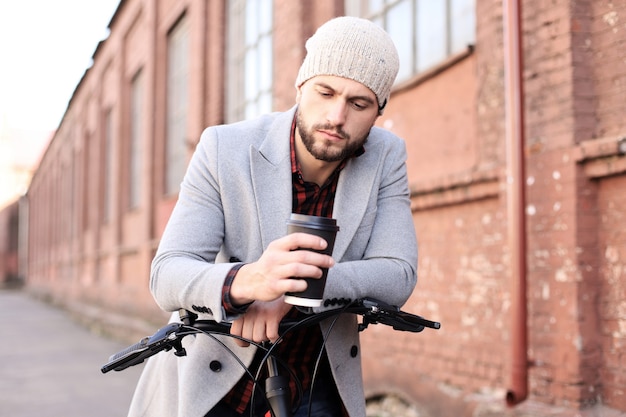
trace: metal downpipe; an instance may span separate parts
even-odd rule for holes
[[[506,174],[508,234],[509,247],[511,252],[511,333],[509,367],[510,371],[506,395],[506,405],[513,406],[525,400],[528,394],[527,322],[526,272],[525,171],[524,120],[523,57],[521,37],[521,6],[519,0],[505,0],[503,4],[504,24],[504,45],[506,120]]]

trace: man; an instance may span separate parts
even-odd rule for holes
[[[373,126],[387,103],[399,66],[397,52],[388,34],[368,20],[342,16],[325,23],[306,44],[307,54],[296,79],[297,105],[287,112],[270,114],[255,120],[209,128],[203,133],[182,184],[179,199],[166,228],[152,266],[151,290],[159,306],[168,312],[184,308],[220,321],[232,322],[231,333],[258,342],[277,340],[280,319],[305,314],[283,300],[285,293],[306,289],[306,283],[297,277],[321,277],[321,268],[330,268],[322,306],[313,308],[313,313],[340,306],[367,295],[400,306],[408,299],[416,283],[417,247],[410,206],[403,141],[391,133]],[[146,366],[131,406],[131,416],[214,416],[265,415],[267,408],[263,398],[252,392],[252,382],[232,354],[207,335],[185,338],[186,358],[164,352],[152,358]],[[306,391],[298,416],[308,416],[308,398],[312,398],[311,416],[365,416],[365,407],[356,316],[340,315],[328,333],[331,320],[286,336],[277,347],[281,359],[288,363]],[[339,228],[332,257],[315,252],[327,246],[323,238],[301,233],[287,235],[286,223],[291,212],[336,218]],[[229,337],[219,338],[247,367],[257,370],[263,350]],[[314,365],[321,349],[323,365],[309,394]]]

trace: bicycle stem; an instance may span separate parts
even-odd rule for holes
[[[278,366],[275,357],[269,355],[266,361],[268,376],[265,382],[265,394],[270,407],[270,412],[273,417],[291,417],[291,394],[289,386],[289,380],[286,376],[278,374]]]

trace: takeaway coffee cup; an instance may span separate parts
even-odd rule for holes
[[[298,232],[312,234],[321,237],[326,240],[328,244],[325,250],[317,251],[316,252],[332,255],[336,235],[339,230],[335,219],[322,217],[298,214],[293,213],[287,223],[289,234]],[[286,293],[285,298],[285,302],[295,305],[310,307],[316,307],[321,305],[328,271],[328,268],[323,268],[323,274],[321,278],[303,278],[307,283],[307,288],[305,291],[296,293]]]

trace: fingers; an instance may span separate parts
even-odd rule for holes
[[[300,276],[311,277],[310,268],[308,270],[301,270],[302,267],[331,268],[334,264],[334,260],[331,256],[304,249],[297,249],[289,253],[288,261],[292,264],[294,264],[297,269],[290,274],[293,276]]]
[[[325,249],[327,245],[326,241],[318,236],[302,233],[294,233],[271,242],[258,261],[244,265],[239,270],[231,286],[230,293],[232,300],[238,304],[243,304],[254,301],[270,301],[275,300],[288,292],[299,292],[306,289],[306,282],[295,278],[320,278],[323,274],[322,270],[334,266],[334,261],[331,256],[316,252]]]
[[[231,334],[257,343],[261,343],[267,341],[276,341],[279,337],[279,324],[283,317],[293,307],[287,304],[281,299],[267,303],[260,302],[255,305],[251,306],[244,316],[233,322],[231,326]],[[248,341],[236,339],[237,346],[245,347],[249,346]]]
[[[243,325],[243,321],[242,319],[234,321],[231,325],[231,327],[230,331],[231,335],[236,336],[244,337],[242,334]],[[249,343],[236,337],[234,339],[236,344],[241,347],[248,347]]]
[[[335,265],[332,256],[317,252],[327,248],[327,242],[323,239],[314,235],[303,233],[295,233],[286,236],[271,243],[268,248],[267,253],[277,265],[283,266],[283,270],[280,275],[286,277],[321,277],[322,273],[320,268],[329,268]]]
[[[234,335],[239,336],[243,339],[235,338],[236,344],[242,347],[247,347],[250,343],[246,340],[250,340],[257,343],[261,343],[270,339],[266,336],[265,327],[265,323],[259,321],[255,322],[251,320],[246,320],[242,319],[234,322],[231,328],[231,334]],[[239,324],[234,329],[235,324]]]
[[[327,242],[321,237],[305,233],[292,233],[271,243],[270,245],[275,245],[287,251],[292,251],[298,249],[302,249],[323,250],[327,248]]]

